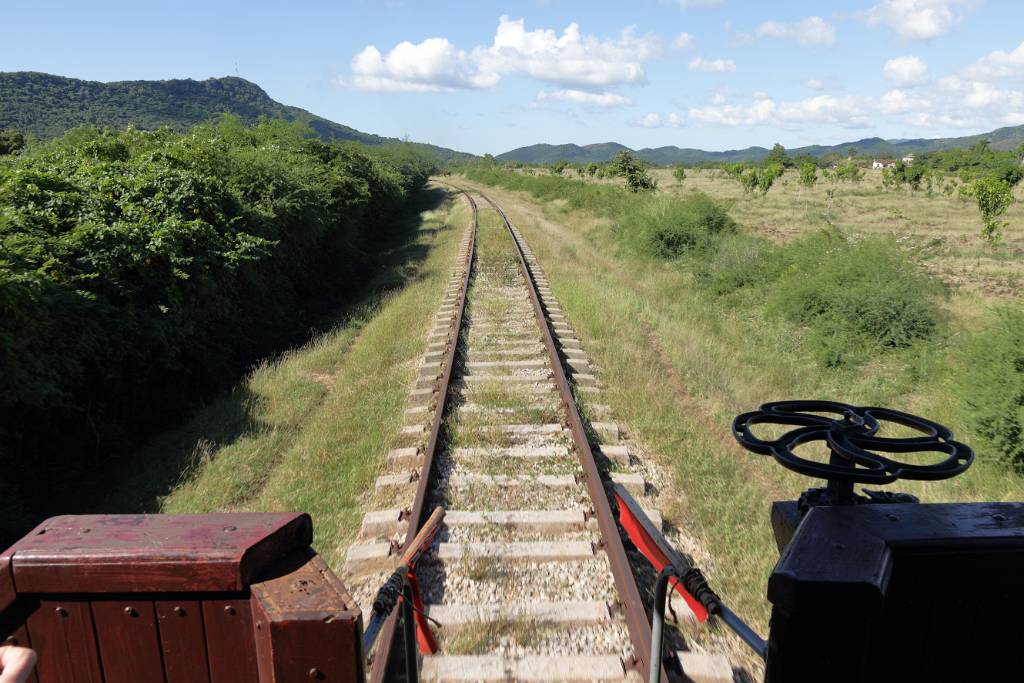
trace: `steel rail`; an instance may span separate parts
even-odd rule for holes
[[[621,603],[634,652],[635,663],[645,680],[650,676],[651,627],[614,517],[601,474],[599,470],[570,385],[566,376],[559,351],[551,331],[532,271],[526,260],[524,246],[503,209],[487,195],[477,191],[500,215],[515,244],[520,268],[528,284],[528,290],[536,317],[543,334],[544,344],[547,350],[554,379],[562,400],[580,462],[585,474],[587,488],[593,504],[601,536]],[[661,664],[656,663],[661,670],[660,679],[666,683],[668,679]]]
[[[407,533],[400,549],[403,555],[413,541],[425,520],[426,497],[433,470],[434,460],[449,394],[450,382],[463,321],[467,293],[475,255],[475,242],[478,224],[478,206],[467,191],[457,188],[467,199],[472,210],[472,222],[468,252],[463,264],[464,270],[456,317],[450,322],[445,365],[437,387],[437,399],[428,442],[425,451],[413,504],[410,512]],[[379,643],[372,664],[370,682],[375,683],[384,683],[396,631],[399,611],[395,609],[385,622],[378,638]]]

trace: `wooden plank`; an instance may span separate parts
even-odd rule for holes
[[[198,600],[157,600],[154,604],[162,648],[164,664],[164,672],[167,683],[209,683],[209,667],[204,632],[202,606]]]
[[[12,606],[17,598],[17,594],[15,589],[12,570],[11,566],[10,555],[5,554],[0,556],[0,613],[2,613]]]
[[[258,675],[251,609],[247,597],[237,599],[224,599],[204,600],[202,605],[211,683],[251,683],[260,680]]]
[[[310,551],[295,553],[278,567],[274,577],[253,585],[251,600],[256,627],[256,645],[260,683],[300,683],[311,680],[348,681],[363,681],[363,669],[361,612],[342,584],[321,559]]]
[[[14,582],[19,593],[210,591],[240,591],[278,558],[294,549],[308,546],[312,538],[312,524],[308,515],[297,513],[217,513],[205,515],[95,515],[52,517],[9,549]]]
[[[103,679],[89,604],[85,602],[44,599],[40,601],[39,607],[27,620],[29,636],[33,647],[39,655],[37,673],[41,683],[102,683]]]
[[[162,681],[164,676],[160,644],[153,604],[150,600],[114,600],[92,601],[91,607],[104,676],[106,683],[131,683],[137,681]]]

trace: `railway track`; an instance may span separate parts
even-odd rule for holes
[[[401,429],[402,446],[389,453],[387,471],[376,481],[373,508],[364,518],[359,541],[348,550],[345,581],[360,604],[366,606],[393,567],[395,557],[433,508],[440,505],[448,511],[436,543],[415,569],[428,617],[434,619],[439,651],[421,658],[422,681],[613,681],[646,679],[651,630],[605,491],[609,481],[624,485],[640,498],[646,487],[642,476],[626,471],[630,453],[618,442],[618,426],[609,422],[583,423],[575,396],[600,391],[586,357],[528,246],[500,207],[484,194],[463,192],[472,210],[472,224],[462,239],[459,260],[446,289]],[[371,666],[371,681],[385,681],[397,619],[397,609],[384,627]]]

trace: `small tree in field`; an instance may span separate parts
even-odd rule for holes
[[[767,194],[776,179],[782,176],[784,169],[784,165],[777,163],[770,163],[764,168],[758,170],[757,177],[757,187],[763,197]]]
[[[818,180],[817,167],[814,163],[806,162],[800,166],[799,173],[799,177],[800,183],[810,190]]]
[[[792,159],[788,155],[784,147],[779,143],[775,143],[772,149],[765,158],[766,165],[779,164],[785,168],[793,165]]]
[[[564,171],[569,165],[567,161],[562,160],[558,160],[552,164],[551,168],[551,172],[556,175],[561,175]]]
[[[611,162],[611,167],[614,174],[624,178],[627,187],[632,193],[657,189],[657,182],[646,172],[646,165],[629,151],[623,150],[618,153]]]
[[[680,184],[686,177],[686,172],[684,166],[678,164],[673,171],[673,175]]]
[[[597,173],[600,167],[597,163],[591,162],[586,167],[586,172],[590,177],[594,177]]]
[[[1011,188],[1005,181],[995,178],[982,178],[973,183],[972,192],[981,213],[983,222],[982,235],[991,245],[999,241],[1002,228],[1007,224],[999,218],[1015,200]]]

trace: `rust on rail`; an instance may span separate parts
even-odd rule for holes
[[[408,550],[425,520],[425,508],[428,489],[432,476],[435,457],[449,393],[449,387],[463,321],[466,298],[474,259],[478,216],[477,204],[468,192],[460,190],[470,205],[472,212],[470,238],[466,258],[463,264],[462,283],[455,316],[450,325],[443,372],[437,383],[436,402],[429,437],[420,471],[406,535],[401,548],[401,554]],[[396,633],[399,611],[395,609],[386,621],[379,636],[377,650],[374,656],[370,679],[371,683],[384,683],[392,648]]]
[[[558,347],[550,329],[531,268],[527,262],[522,241],[503,209],[487,195],[479,193],[500,215],[514,242],[521,270],[528,284],[528,290],[535,314],[542,331],[544,344],[549,356],[551,370],[563,403],[579,459],[586,476],[586,485],[594,507],[595,514],[618,594],[623,606],[625,619],[634,651],[635,663],[645,679],[649,676],[650,658],[651,628],[611,507],[574,395],[563,368]],[[662,670],[661,679],[667,683],[667,675]]]

